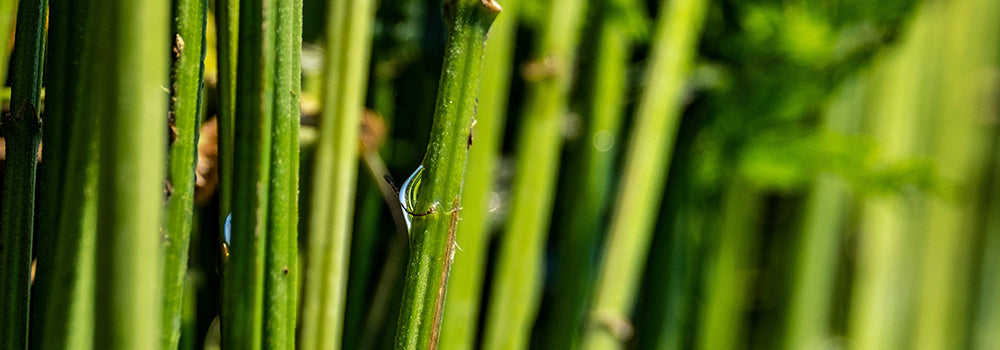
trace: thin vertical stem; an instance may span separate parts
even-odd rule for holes
[[[58,222],[58,209],[61,202],[63,177],[68,149],[69,116],[72,88],[76,80],[70,78],[74,60],[70,59],[68,48],[73,47],[79,40],[71,41],[71,19],[66,15],[71,5],[65,0],[54,0],[49,3],[49,16],[48,45],[44,81],[48,101],[45,105],[43,143],[47,146],[42,149],[42,159],[50,159],[38,165],[38,201],[34,241],[37,260],[36,271],[40,272],[33,285],[32,322],[32,329],[41,327],[44,314],[39,304],[46,305],[47,291],[52,280],[48,278],[55,267],[53,258],[56,242],[56,226]],[[40,342],[39,333],[32,330],[31,343]]]
[[[437,349],[442,316],[444,309],[446,285],[455,251],[455,236],[459,219],[461,191],[465,173],[473,118],[476,112],[476,100],[478,96],[486,36],[491,24],[501,10],[500,5],[491,0],[445,0],[444,5],[445,20],[448,37],[429,144],[422,163],[423,171],[419,186],[415,185],[416,202],[404,204],[413,212],[429,214],[414,217],[410,235],[410,253],[395,343],[396,349]]]
[[[557,233],[553,240],[555,248],[555,267],[552,271],[552,284],[555,288],[547,289],[544,303],[549,307],[543,310],[537,325],[541,326],[539,339],[544,348],[565,349],[579,347],[589,305],[592,298],[599,241],[605,228],[615,156],[623,117],[628,78],[628,69],[634,38],[629,28],[644,23],[630,23],[626,14],[637,10],[638,1],[599,1],[588,11],[595,20],[589,32],[594,34],[588,55],[594,58],[584,75],[589,78],[580,89],[585,91],[584,108],[580,114],[586,125],[576,144],[569,144],[560,186],[561,193],[567,194],[563,210],[558,211]]]
[[[199,128],[205,65],[204,58],[206,53],[205,34],[207,23],[207,0],[175,0],[173,4],[172,30],[174,59],[172,72],[170,126],[171,143],[169,149],[168,199],[166,206],[164,290],[162,324],[163,329],[162,348],[167,350],[175,349],[179,346],[188,256],[194,213],[195,168],[197,161],[197,142]]]
[[[99,0],[92,3],[91,9],[96,40],[91,48],[101,63],[89,67],[92,71],[90,90],[99,91],[93,110],[101,119],[102,139],[99,147],[100,169],[96,266],[98,271],[95,310],[95,348],[153,349],[159,345],[162,302],[162,266],[163,256],[159,231],[162,209],[166,151],[166,124],[164,120],[168,97],[161,88],[168,85],[168,67],[166,43],[169,38],[169,7],[167,2],[150,0],[133,0],[125,1]]]
[[[756,266],[757,260],[754,253],[757,249],[759,209],[763,197],[743,179],[739,175],[731,174],[723,194],[717,235],[706,240],[711,242],[703,275],[703,284],[706,288],[695,344],[698,348],[713,350],[731,349],[747,343],[745,325],[741,317],[750,300],[751,290],[751,277],[744,267]]]
[[[0,347],[7,349],[23,349],[27,346],[30,303],[30,278],[34,216],[35,182],[38,149],[41,136],[41,119],[39,105],[42,77],[45,20],[47,5],[45,0],[21,0],[18,5],[18,16],[13,57],[13,78],[11,96],[11,114],[1,123],[6,145],[6,167],[4,175],[3,204],[0,214],[0,266],[4,266],[4,272],[0,277],[0,299],[3,303],[0,309]]]
[[[90,32],[90,1],[55,0],[50,2],[50,43],[46,81],[48,106],[46,107],[43,158],[48,160],[40,165],[42,193],[38,234],[40,240],[39,255],[34,294],[40,301],[32,315],[32,342],[41,349],[88,349],[92,347],[95,272],[94,252],[96,236],[98,162],[98,115],[90,111],[99,91],[90,89],[88,63],[94,61],[93,42]],[[49,153],[63,153],[51,157]]]
[[[656,212],[660,205],[662,189],[664,185],[682,110],[682,94],[696,50],[708,4],[708,0],[675,0],[661,2],[660,16],[653,42],[652,54],[646,77],[647,84],[638,107],[635,124],[628,148],[619,195],[613,216],[599,274],[592,315],[596,319],[611,319],[626,320],[632,311],[641,273],[645,264]],[[621,342],[608,327],[590,327],[586,348],[603,348],[621,346]]]
[[[830,304],[834,297],[837,269],[840,262],[839,255],[843,239],[844,223],[848,217],[850,202],[845,181],[836,175],[824,172],[817,177],[807,197],[804,218],[797,244],[797,261],[792,269],[791,294],[785,320],[785,334],[784,345],[786,349],[820,348],[832,334],[829,325],[833,309]],[[863,111],[864,94],[867,87],[860,78],[841,85],[824,114],[823,129],[839,133],[849,134],[857,131]]]
[[[303,348],[331,349],[340,347],[347,278],[348,250],[350,246],[350,231],[357,173],[358,137],[371,45],[371,33],[375,10],[374,0],[331,0],[327,5],[328,9],[326,36],[325,86],[323,93],[323,112],[316,149],[309,233],[309,246],[304,283],[302,326],[300,343]]]
[[[221,319],[222,347],[244,349],[260,349],[263,343],[264,289],[264,261],[267,243],[269,184],[271,149],[272,106],[275,52],[274,20],[275,0],[252,0],[240,3],[238,61],[235,91],[239,99],[235,100],[234,128],[233,169],[231,241],[229,245],[229,259],[224,269],[223,304]]]
[[[268,349],[295,349],[296,306],[298,266],[297,245],[298,211],[299,151],[299,99],[301,88],[301,0],[290,0],[277,2],[274,25],[275,29],[274,73],[273,120],[271,131],[272,144],[271,155],[267,239],[264,272],[264,346]]]
[[[980,202],[964,198],[975,198],[985,177],[991,129],[983,127],[982,120],[997,116],[982,107],[984,92],[996,92],[996,83],[978,80],[984,71],[995,70],[1000,52],[1000,27],[995,19],[1000,13],[1000,3],[989,0],[964,0],[938,3],[944,7],[938,12],[927,3],[928,9],[941,18],[937,23],[948,24],[943,26],[930,23],[932,36],[923,40],[931,42],[930,52],[914,52],[919,55],[941,55],[940,61],[934,61],[940,68],[929,67],[924,71],[939,77],[931,87],[934,98],[913,101],[933,111],[932,131],[928,138],[931,148],[930,157],[934,160],[940,178],[954,186],[953,193],[928,198],[927,227],[920,270],[922,276],[916,301],[920,308],[915,320],[913,349],[966,348],[970,346],[969,319],[972,294],[971,266],[979,224]]]
[[[540,301],[544,247],[546,241],[562,142],[563,122],[575,67],[575,52],[585,9],[586,2],[577,0],[557,0],[550,3],[542,29],[540,42],[534,49],[534,58],[526,78],[531,81],[518,141],[516,177],[514,181],[512,211],[500,243],[497,272],[491,293],[485,327],[484,349],[518,349],[527,347]]]
[[[862,199],[856,263],[847,333],[858,348],[907,348],[908,321],[913,311],[914,294],[910,285],[915,278],[914,261],[919,258],[917,254],[920,234],[924,228],[918,221],[923,215],[914,194],[910,193],[905,196],[870,195]],[[910,52],[925,53],[930,41],[914,39],[927,37],[934,30],[926,20],[926,8],[915,13],[917,18],[897,47],[877,66],[873,73],[869,115],[878,117],[868,119],[867,133],[879,142],[882,161],[894,162],[917,157],[926,128],[926,114],[915,101],[920,100],[928,83],[926,74],[912,74],[926,67],[930,57],[922,54],[906,54]]]
[[[457,225],[456,242],[462,249],[455,253],[455,259],[451,273],[452,282],[449,286],[445,302],[440,344],[442,349],[473,349],[477,332],[487,251],[486,246],[490,232],[490,216],[488,210],[506,117],[518,15],[518,0],[505,0],[503,4],[503,14],[496,19],[489,31],[483,61],[482,83],[475,125],[472,130],[472,138],[461,205],[465,213]]]
[[[226,218],[232,211],[231,201],[233,184],[234,134],[235,107],[236,93],[237,45],[239,30],[239,0],[216,0],[214,10],[217,40],[217,63],[218,81],[217,85],[218,97],[218,137],[219,143],[218,162],[219,184],[219,232],[223,232]]]

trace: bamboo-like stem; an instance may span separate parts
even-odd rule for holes
[[[216,37],[218,109],[217,115],[218,135],[219,209],[219,232],[224,232],[224,225],[226,218],[232,211],[231,200],[232,199],[234,146],[237,54],[237,47],[239,28],[239,0],[215,0],[214,16],[216,25]]]
[[[370,54],[372,25],[374,20],[375,3],[370,0],[333,0],[328,3],[326,38],[325,86],[323,94],[323,116],[320,122],[320,133],[316,148],[309,232],[309,245],[304,282],[302,325],[299,342],[304,349],[331,349],[340,347],[347,276],[348,253],[357,173],[358,135]]]
[[[682,94],[696,50],[708,4],[707,0],[661,1],[660,19],[654,37],[653,50],[646,76],[647,84],[638,107],[635,124],[628,148],[623,176],[602,259],[591,317],[595,320],[609,319],[626,320],[631,313],[640,276],[645,263],[654,222],[666,176],[682,108]],[[589,327],[585,349],[620,347],[622,339],[617,339],[608,327]]]
[[[615,155],[615,148],[622,124],[628,77],[628,66],[635,34],[629,32],[630,26],[641,25],[629,22],[625,14],[635,10],[639,4],[634,1],[627,2],[606,0],[597,3],[588,11],[595,20],[589,32],[594,34],[594,41],[589,46],[593,60],[584,76],[589,78],[585,85],[584,109],[580,114],[586,122],[585,130],[575,144],[568,145],[569,152],[564,163],[565,171],[561,176],[561,193],[566,193],[566,207],[559,211],[558,233],[554,238],[556,267],[552,271],[552,285],[559,287],[546,290],[545,303],[548,307],[544,309],[537,324],[542,327],[539,338],[543,348],[570,349],[579,346],[593,289],[599,240],[605,227]]]
[[[7,349],[23,349],[27,347],[30,303],[30,280],[35,198],[35,183],[38,149],[41,137],[40,93],[41,89],[44,46],[44,35],[47,4],[45,0],[21,0],[18,5],[18,14],[12,70],[11,113],[1,124],[6,144],[6,168],[4,174],[3,204],[0,210],[0,266],[4,266],[4,272],[0,277],[0,334],[0,347]]]
[[[740,316],[749,304],[750,276],[744,269],[757,263],[755,252],[757,248],[759,211],[762,196],[743,179],[739,175],[731,174],[723,193],[717,235],[706,239],[709,246],[702,282],[706,289],[695,342],[697,348],[717,350],[731,349],[747,342],[745,325]]]
[[[297,246],[298,210],[300,93],[301,89],[301,40],[302,0],[277,2],[275,21],[275,54],[273,107],[273,111],[271,160],[267,230],[266,254],[264,264],[264,346],[268,349],[295,349],[295,329],[297,313],[297,296],[296,279],[299,274]]]
[[[443,3],[448,37],[429,144],[422,163],[424,168],[420,185],[416,189],[416,203],[405,203],[412,212],[429,214],[414,217],[410,235],[410,255],[405,281],[395,344],[396,349],[437,349],[441,322],[444,308],[446,286],[455,250],[455,237],[460,211],[460,200],[468,153],[473,118],[476,112],[476,99],[478,95],[486,35],[493,21],[501,10],[500,5],[492,0],[448,0]]]
[[[832,310],[830,306],[834,296],[837,268],[840,261],[838,255],[842,246],[843,232],[850,202],[844,178],[825,172],[820,174],[814,182],[807,197],[804,217],[797,245],[797,262],[794,266],[791,282],[791,294],[785,322],[785,334],[784,345],[786,349],[820,348],[832,334],[829,326]],[[841,85],[824,114],[822,131],[850,134],[857,132],[863,112],[864,95],[867,86],[862,79],[858,78]]]
[[[101,91],[94,103],[93,112],[100,116],[102,138],[99,148],[100,167],[98,185],[101,194],[99,198],[96,260],[97,278],[95,300],[95,348],[151,349],[158,347],[161,332],[160,321],[162,306],[162,270],[163,256],[159,231],[164,188],[166,131],[165,114],[168,97],[161,88],[168,85],[167,49],[163,42],[169,39],[169,5],[164,1],[142,0],[119,1],[99,0],[93,2],[91,8],[95,39],[92,48],[101,64],[92,65],[91,89]]]
[[[89,1],[52,0],[50,4],[50,42],[46,81],[49,102],[46,108],[43,159],[50,159],[40,166],[41,203],[38,233],[40,244],[34,296],[41,302],[34,307],[32,318],[32,341],[40,349],[90,349],[93,332],[93,311],[95,278],[94,251],[96,232],[98,161],[98,114],[81,112],[89,111],[99,91],[88,89],[88,62],[93,62],[95,54],[89,48],[92,43],[89,26]]]
[[[264,268],[267,240],[272,133],[272,108],[275,54],[275,0],[253,0],[240,3],[238,51],[237,57],[236,96],[240,97],[235,101],[232,188],[230,202],[232,206],[231,236],[228,261],[224,267],[223,300],[221,319],[222,346],[227,348],[258,349],[263,346],[264,290]]]
[[[913,349],[966,348],[970,346],[969,325],[973,295],[972,291],[971,269],[981,218],[979,201],[966,199],[978,196],[985,175],[991,129],[983,127],[983,120],[997,116],[983,108],[982,94],[996,92],[996,83],[977,80],[985,71],[997,69],[1000,54],[1000,25],[995,19],[1000,13],[1000,3],[988,0],[965,0],[940,3],[928,3],[926,9],[942,18],[936,23],[948,24],[943,26],[930,23],[932,36],[924,40],[934,43],[928,52],[914,52],[919,55],[942,55],[936,66],[925,67],[926,72],[937,75],[930,88],[936,98],[915,100],[915,104],[927,106],[933,112],[932,131],[928,138],[931,149],[930,155],[942,180],[954,187],[951,193],[928,198],[926,233],[920,269],[922,277],[916,302],[919,307],[913,332]],[[932,5],[941,5],[943,9],[937,10]]]
[[[988,215],[984,224],[984,234],[979,277],[979,295],[978,300],[979,310],[975,311],[971,347],[977,349],[988,349],[1000,347],[1000,334],[994,331],[1000,327],[1000,301],[995,296],[1000,294],[1000,264],[996,264],[1000,259],[1000,218],[996,215]],[[996,213],[1000,208],[1000,137],[994,133],[992,156],[990,162],[991,171],[988,178],[989,183],[987,195],[989,199],[985,204],[985,213]]]
[[[703,187],[696,186],[698,180],[697,161],[702,155],[696,151],[698,135],[698,130],[704,127],[705,120],[700,118],[682,119],[678,129],[678,136],[670,169],[669,180],[665,189],[659,224],[649,250],[658,254],[650,254],[647,265],[660,267],[645,270],[642,309],[634,311],[637,316],[635,334],[640,334],[635,341],[635,349],[662,349],[666,350],[690,348],[693,343],[698,299],[704,249],[708,244],[701,236],[717,226],[707,219],[717,217],[707,202],[715,202],[712,195]]]
[[[43,159],[51,160],[38,165],[38,208],[34,241],[37,259],[36,271],[40,272],[33,283],[31,314],[31,343],[42,344],[40,329],[45,326],[45,307],[53,280],[50,278],[55,268],[55,250],[58,219],[58,209],[61,202],[63,177],[67,155],[69,114],[71,103],[72,87],[78,80],[69,78],[73,60],[68,60],[68,49],[78,42],[69,40],[71,21],[66,15],[72,5],[64,0],[53,0],[49,5],[48,55],[44,77],[44,83],[49,96],[44,123],[47,124],[43,134],[43,142],[48,145],[42,149]]]
[[[66,15],[71,5],[64,0],[54,0],[49,3],[48,57],[46,63],[44,78],[45,87],[48,92],[48,102],[42,101],[45,108],[43,143],[48,145],[42,149],[42,158],[51,160],[38,165],[38,191],[35,233],[33,242],[37,256],[36,271],[41,272],[33,283],[31,321],[31,343],[41,343],[40,332],[34,330],[42,328],[44,315],[43,309],[47,302],[49,285],[52,281],[49,277],[55,267],[54,251],[55,249],[59,207],[62,195],[62,185],[68,145],[70,98],[75,79],[69,79],[68,74],[72,68],[67,49],[79,41],[69,41],[71,21]]]
[[[194,215],[195,169],[197,161],[197,142],[199,128],[205,65],[204,60],[206,52],[207,0],[178,0],[173,2],[172,32],[174,36],[173,45],[174,58],[171,83],[170,132],[172,139],[169,149],[168,199],[166,204],[164,289],[162,325],[163,332],[161,345],[164,350],[177,349],[180,341],[181,326],[189,248]]]
[[[923,225],[917,222],[922,215],[915,196],[901,197],[869,195],[861,202],[860,225],[856,263],[847,333],[858,348],[907,348],[907,322],[913,310],[913,295],[910,284],[915,279],[914,262],[917,258],[918,238]],[[915,40],[910,37],[925,37],[933,28],[917,19],[906,33],[906,37],[894,51],[884,57],[872,76],[871,102],[869,115],[878,117],[867,119],[867,132],[879,142],[882,161],[895,162],[916,157],[926,128],[925,115],[928,111],[922,111],[916,102],[923,93],[927,77],[923,74],[912,74],[928,63],[930,57],[905,52],[928,52],[922,48],[931,43],[924,40]],[[917,18],[926,17],[923,11],[916,11]]]
[[[443,317],[440,344],[442,349],[473,349],[477,332],[487,251],[486,246],[490,233],[490,216],[488,210],[506,117],[516,31],[518,20],[518,0],[507,0],[503,2],[503,14],[496,19],[489,31],[483,61],[483,71],[476,122],[472,130],[472,145],[469,150],[465,184],[463,188],[461,204],[464,214],[458,224],[456,234],[456,242],[462,249],[455,253],[451,279],[445,299],[445,308]]]
[[[577,0],[559,0],[551,3],[543,25],[539,43],[534,49],[535,60],[524,72],[531,81],[517,145],[517,169],[513,190],[512,211],[499,246],[497,268],[488,308],[483,347],[490,350],[527,348],[540,300],[544,246],[546,241],[562,142],[563,118],[567,111],[567,102],[575,68],[575,52],[585,9],[586,2]]]

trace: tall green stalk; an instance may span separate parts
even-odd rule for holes
[[[789,349],[818,348],[825,344],[833,334],[830,326],[833,310],[831,306],[835,296],[837,271],[840,261],[839,255],[843,244],[845,223],[848,218],[850,199],[844,179],[834,174],[824,172],[819,175],[812,185],[807,197],[804,218],[796,247],[797,261],[792,268],[791,295],[784,322],[785,331],[784,348]],[[856,132],[860,123],[860,116],[864,115],[864,95],[867,86],[861,78],[849,81],[841,86],[824,113],[822,131],[830,131],[843,134],[850,134]]]
[[[518,140],[517,170],[513,190],[512,211],[500,243],[497,269],[488,307],[483,348],[488,349],[527,348],[540,301],[544,247],[546,240],[558,168],[564,118],[575,67],[576,48],[585,9],[586,2],[577,0],[557,0],[550,3],[541,29],[540,40],[534,50],[534,61],[527,78],[532,81],[528,90],[526,106]]]
[[[218,83],[217,81],[218,101],[217,121],[218,129],[218,161],[219,187],[219,231],[223,233],[225,221],[232,210],[231,204],[233,183],[233,175],[235,116],[238,36],[239,30],[239,0],[215,0],[214,16],[216,27],[216,46]]]
[[[223,287],[222,342],[224,347],[247,349],[294,347],[297,262],[297,234],[298,138],[301,38],[301,1],[254,0],[240,3],[238,50],[234,130],[233,169],[231,240]]]
[[[995,263],[1000,260],[1000,218],[996,215],[990,215],[986,217],[978,288],[979,292],[978,303],[980,307],[975,313],[972,337],[972,348],[985,350],[1000,347],[1000,335],[993,330],[1000,328],[1000,301],[995,296],[1000,294],[1000,264]],[[992,171],[990,175],[987,195],[989,199],[985,204],[985,213],[996,213],[1000,208],[1000,137],[994,135],[991,165]]]
[[[11,93],[11,114],[3,120],[1,125],[6,144],[6,166],[4,174],[3,205],[0,209],[0,266],[4,266],[4,272],[0,277],[0,297],[3,301],[0,310],[0,347],[7,349],[23,349],[27,346],[30,303],[30,281],[35,198],[35,183],[38,149],[41,137],[40,93],[41,89],[44,46],[44,34],[47,5],[45,0],[21,0],[18,5],[18,16],[13,57],[13,79]]]
[[[507,109],[516,30],[518,21],[518,0],[504,0],[503,5],[503,14],[496,19],[489,30],[483,61],[482,79],[478,107],[479,114],[475,118],[472,142],[469,152],[465,183],[463,188],[461,206],[465,212],[458,224],[456,234],[456,243],[462,248],[455,253],[450,284],[445,299],[445,308],[443,317],[440,344],[442,349],[473,349],[477,332],[487,251],[486,246],[490,233],[490,215],[488,210],[502,139]]]
[[[33,284],[32,298],[37,302],[32,303],[32,329],[41,328],[44,311],[41,305],[45,305],[49,286],[52,281],[49,277],[55,267],[54,253],[56,242],[56,229],[58,221],[58,209],[61,202],[63,177],[68,150],[70,98],[73,84],[79,80],[69,78],[73,60],[69,59],[67,48],[75,46],[80,40],[69,40],[71,23],[71,19],[66,16],[71,5],[63,0],[53,0],[49,5],[48,55],[45,68],[44,83],[49,100],[45,107],[43,142],[47,146],[42,149],[42,159],[50,160],[39,164],[38,169],[38,191],[35,233],[33,241],[37,259],[36,271],[41,272]],[[31,343],[40,342],[39,332],[32,330]],[[79,52],[75,52],[72,56],[80,56]],[[82,16],[75,21],[82,21]]]
[[[166,207],[166,223],[164,237],[165,254],[162,349],[168,350],[178,348],[181,332],[181,321],[191,233],[194,215],[195,168],[197,161],[197,142],[199,128],[205,65],[204,58],[206,53],[205,36],[207,21],[207,2],[203,0],[175,0],[172,10],[173,55],[172,82],[171,88],[170,133],[172,140],[169,149],[168,197]]]
[[[37,234],[39,239],[37,271],[33,296],[40,303],[33,303],[31,341],[40,349],[88,349],[92,347],[95,273],[94,252],[96,233],[98,161],[98,114],[88,112],[99,90],[88,89],[88,62],[93,62],[95,54],[89,48],[93,43],[93,36],[89,36],[89,1],[52,0],[49,5],[49,43],[46,75],[47,103],[45,119],[43,158],[40,168],[40,207]]]
[[[924,215],[917,195],[911,192],[896,196],[878,194],[866,196],[861,206],[858,247],[847,333],[858,348],[904,348],[912,346],[908,342],[908,325],[914,310],[914,295],[911,283],[916,279],[915,262],[919,257],[916,253],[919,249],[920,237],[925,227],[918,219]],[[925,134],[928,109],[922,110],[916,101],[923,100],[927,84],[927,74],[912,74],[928,64],[927,48],[930,42],[923,40],[934,28],[926,22],[919,19],[913,23],[898,47],[886,54],[874,71],[872,78],[871,100],[867,131],[880,144],[880,155],[883,161],[896,162],[917,157]],[[926,8],[916,13],[917,18],[926,18]]]
[[[916,316],[913,343],[915,349],[967,348],[971,345],[969,328],[974,297],[972,293],[971,265],[976,247],[981,211],[978,201],[966,199],[978,196],[985,174],[992,129],[983,127],[983,120],[997,116],[982,107],[982,95],[986,92],[996,92],[996,83],[977,80],[984,71],[996,70],[1000,51],[1000,27],[995,19],[1000,13],[1000,3],[988,0],[966,0],[941,3],[941,11],[931,11],[942,17],[938,23],[948,23],[944,26],[931,24],[933,36],[926,40],[936,44],[932,52],[918,54],[941,54],[940,69],[932,72],[940,77],[932,87],[936,98],[916,102],[931,105],[934,116],[930,145],[930,156],[937,165],[938,175],[952,187],[953,192],[929,198],[926,219],[927,233],[925,237],[917,302],[920,308]]]
[[[699,295],[698,288],[706,242],[702,237],[707,231],[716,227],[709,219],[717,217],[708,202],[714,203],[707,188],[698,185],[698,159],[703,156],[697,150],[698,130],[704,127],[705,120],[698,118],[683,119],[678,130],[678,137],[670,170],[669,180],[664,191],[664,200],[656,233],[650,247],[651,252],[659,252],[649,256],[648,265],[662,267],[648,269],[644,272],[642,309],[634,311],[637,316],[635,334],[639,335],[635,341],[635,349],[688,349],[693,342]]]
[[[732,349],[748,342],[746,326],[742,316],[750,303],[751,277],[745,267],[756,266],[757,260],[755,253],[758,248],[759,224],[762,195],[737,174],[730,174],[723,195],[716,236],[706,239],[710,246],[702,279],[705,292],[695,342],[697,348],[715,350]]]
[[[331,0],[328,4],[326,36],[325,87],[323,94],[323,114],[316,148],[313,188],[308,240],[309,244],[304,282],[302,326],[299,341],[302,347],[308,349],[331,349],[340,347],[347,278],[348,250],[350,246],[350,231],[358,162],[358,135],[370,54],[372,28],[375,10],[374,0]]]
[[[166,130],[165,116],[167,97],[161,88],[168,85],[168,52],[163,42],[169,38],[169,5],[164,1],[142,0],[119,1],[96,0],[90,8],[96,40],[91,48],[101,63],[93,65],[89,88],[100,92],[93,104],[93,112],[100,116],[101,141],[99,147],[100,168],[98,184],[99,192],[96,268],[97,273],[95,301],[95,348],[136,348],[151,349],[157,347],[161,338],[162,268],[163,256],[159,231],[164,187]]]
[[[445,304],[445,291],[456,247],[456,231],[459,220],[462,187],[466,166],[473,119],[475,114],[487,32],[501,9],[499,4],[491,0],[445,0],[444,5],[447,43],[428,149],[422,162],[423,170],[420,179],[415,179],[416,202],[403,204],[413,213],[427,213],[413,217],[413,225],[410,231],[410,255],[405,281],[395,344],[396,349],[437,349]]]
[[[577,141],[566,146],[569,150],[564,164],[566,168],[561,177],[560,193],[569,194],[565,199],[566,207],[557,211],[560,219],[554,241],[556,266],[552,272],[553,288],[546,290],[545,305],[539,319],[541,347],[566,350],[579,346],[593,289],[599,240],[605,226],[616,153],[615,145],[620,135],[629,77],[628,67],[635,35],[630,30],[645,23],[634,23],[628,15],[637,12],[638,1],[605,0],[596,3],[589,11],[593,23],[588,31],[595,37],[588,47],[593,61],[586,70],[584,108],[581,115],[587,125]]]
[[[603,319],[627,320],[632,311],[641,273],[645,264],[656,212],[659,206],[678,125],[682,109],[682,94],[696,50],[708,4],[708,0],[674,0],[661,2],[660,18],[654,37],[652,52],[646,78],[646,87],[642,94],[627,152],[622,181],[603,256],[591,316],[599,322]],[[619,347],[626,339],[618,339],[610,327],[589,327],[585,347],[589,349]]]
[[[272,139],[269,196],[266,254],[264,264],[264,347],[268,349],[295,349],[295,333],[297,318],[297,279],[299,270],[297,246],[298,219],[299,145],[301,74],[302,0],[277,2],[275,21],[275,54],[273,106],[264,106],[273,109]]]

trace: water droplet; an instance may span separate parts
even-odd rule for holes
[[[607,152],[611,150],[614,146],[615,141],[612,133],[607,130],[600,130],[593,135],[592,143],[595,148],[596,149],[601,152]]]
[[[224,225],[224,238],[225,242],[227,245],[231,245],[231,231],[232,213],[231,213],[227,215]]]
[[[412,216],[410,213],[414,212],[413,207],[416,201],[416,195],[422,179],[423,166],[421,164],[410,177],[408,177],[402,185],[399,191],[399,200],[404,212],[403,214],[407,227],[408,231],[412,225]]]

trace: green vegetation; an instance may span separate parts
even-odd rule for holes
[[[24,348],[27,343],[29,317],[31,257],[33,234],[37,156],[41,135],[40,99],[44,45],[44,23],[47,8],[45,0],[25,0],[19,2],[16,37],[12,68],[14,83],[11,88],[10,112],[4,116],[0,127],[5,138],[6,166],[3,178],[4,184],[2,200],[5,204],[0,211],[0,265],[10,268],[0,279],[0,297],[4,300],[0,309],[0,326],[3,330],[1,345],[6,348]]]
[[[842,348],[989,349],[999,347],[1000,303],[1000,107],[1000,4],[994,0],[807,1],[803,0],[399,0],[0,0],[0,263],[0,348],[7,349],[776,349]]]
[[[322,101],[325,112],[320,123],[320,133],[317,141],[313,179],[309,244],[307,260],[300,345],[305,348],[338,348],[340,343],[347,279],[346,275],[350,242],[350,231],[356,181],[360,118],[362,111],[362,99],[367,73],[363,65],[369,58],[370,39],[368,35],[374,14],[374,4],[371,0],[354,1],[334,0],[327,3],[329,14],[326,30],[327,55],[325,62],[325,81]]]
[[[205,34],[207,14],[207,3],[203,0],[173,2],[174,21],[172,26],[175,36],[171,94],[170,131],[172,140],[170,145],[168,182],[170,190],[167,203],[164,238],[165,254],[163,326],[163,349],[175,349],[179,344],[181,328],[181,311],[184,304],[185,283],[194,210],[195,170],[197,159],[196,140],[198,136],[204,78],[204,58],[206,51]]]

